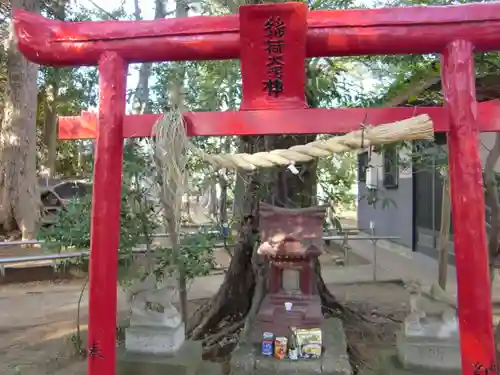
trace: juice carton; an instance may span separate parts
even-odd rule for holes
[[[274,352],[274,356],[275,358],[280,360],[285,358],[287,354],[287,345],[288,339],[285,337],[276,337],[275,339]]]

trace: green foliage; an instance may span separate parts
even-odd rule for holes
[[[55,109],[57,116],[73,116],[96,106],[98,97],[97,76],[97,68],[89,68],[67,69],[48,67],[41,67],[39,71],[38,83],[39,89],[37,119],[37,148],[38,166],[47,157],[47,146],[45,136],[46,121],[50,121],[46,116],[50,116],[48,107],[51,100],[55,101]],[[78,141],[57,141],[56,175],[88,177],[91,171],[91,161],[87,151],[93,142],[86,140]],[[53,90],[57,87],[57,94],[55,100]]]
[[[120,228],[119,257],[119,273],[120,281],[127,282],[129,278],[137,276],[128,272],[134,258],[133,249],[138,248],[145,244],[154,255],[154,266],[158,275],[162,274],[166,270],[171,273],[175,265],[171,249],[163,247],[152,248],[153,234],[158,232],[160,226],[159,213],[156,209],[157,202],[154,196],[155,172],[151,167],[149,152],[139,145],[130,143],[125,146],[124,153],[123,178],[121,197]],[[39,234],[39,238],[45,241],[46,246],[50,251],[57,252],[84,250],[90,247],[91,196],[86,196],[79,199],[72,200],[59,214],[55,224],[42,229]],[[213,228],[207,228],[198,232],[181,237],[180,243],[182,260],[186,268],[187,277],[191,278],[208,274],[214,268],[213,257],[213,249],[220,236]],[[64,264],[73,265],[86,269],[88,265],[88,255],[69,260]],[[142,269],[139,273],[144,273],[149,271]]]
[[[210,227],[205,227],[195,233],[188,233],[180,238],[180,254],[186,273],[186,279],[192,279],[198,276],[206,276],[215,268],[214,255],[214,248],[220,240],[220,233]],[[162,248],[157,250],[159,254],[156,260],[156,272],[158,277],[165,271],[173,273],[176,268],[176,261],[170,248]]]
[[[142,152],[129,145],[124,150],[123,180],[121,193],[120,234],[119,250],[120,272],[124,278],[133,259],[132,250],[142,244],[152,245],[152,235],[160,225],[154,207],[154,202],[150,194],[150,188],[146,183],[151,176],[151,170],[147,165],[147,160]],[[39,234],[40,239],[44,240],[48,249],[54,251],[80,251],[89,249],[90,241],[91,195],[71,201],[59,214],[55,224],[42,229]],[[74,264],[86,268],[88,260],[86,255],[80,259],[67,261],[67,263]]]

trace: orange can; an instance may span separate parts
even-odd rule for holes
[[[274,352],[274,357],[279,360],[283,359],[286,357],[287,351],[287,344],[288,340],[287,337],[276,337],[275,339]]]

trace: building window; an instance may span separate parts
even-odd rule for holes
[[[399,180],[399,156],[398,149],[392,147],[383,151],[383,186],[387,189],[397,189]]]
[[[358,181],[361,182],[365,182],[366,184],[367,172],[369,160],[368,152],[366,150],[365,152],[358,154]]]

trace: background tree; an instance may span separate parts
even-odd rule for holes
[[[36,91],[37,66],[27,61],[17,48],[13,31],[11,29],[6,46],[6,64],[7,76],[5,94],[4,113],[0,130],[0,223],[5,231],[10,231],[18,227],[21,231],[24,238],[31,238],[35,236],[39,209],[36,175],[36,118],[37,98]],[[40,7],[39,0],[12,0],[11,5],[13,9],[20,8],[39,13]]]

